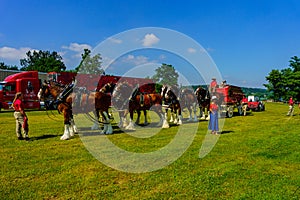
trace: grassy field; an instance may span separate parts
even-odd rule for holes
[[[31,142],[17,141],[15,133],[15,123],[12,112],[0,112],[0,159],[1,163],[0,186],[0,199],[300,199],[300,117],[298,107],[293,117],[286,116],[288,108],[287,104],[267,103],[265,112],[248,112],[248,116],[235,116],[225,121],[223,132],[215,146],[209,154],[203,158],[199,159],[199,151],[207,132],[208,121],[200,121],[195,137],[191,145],[179,159],[164,168],[149,173],[128,173],[116,170],[101,163],[88,151],[79,135],[67,141],[60,141],[59,139],[63,132],[62,116],[58,115],[55,110],[55,121],[50,111],[51,119],[45,112],[37,111],[28,112]],[[120,132],[107,137],[115,144],[130,151],[141,152],[148,152],[162,147],[169,143],[178,131],[178,127],[174,126],[169,129],[159,131],[155,136],[148,138],[136,138]],[[185,128],[196,124],[184,124]],[[191,133],[187,131],[185,136],[189,137]],[[103,137],[95,134],[94,138]]]

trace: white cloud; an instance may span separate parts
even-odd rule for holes
[[[159,42],[160,40],[157,36],[152,33],[150,34],[146,34],[143,40],[143,46],[144,46],[148,47],[153,45]]]
[[[196,53],[197,50],[193,48],[188,48],[187,52],[188,51],[190,53]]]
[[[144,64],[148,62],[148,58],[144,56],[139,56],[130,55],[126,56],[123,60],[123,62],[129,63],[133,63],[135,65],[139,65]]]
[[[21,59],[25,57],[27,52],[32,50],[34,50],[28,47],[22,47],[18,49],[10,47],[1,47],[0,50],[0,58],[5,59],[12,61],[16,61]]]
[[[67,49],[75,52],[79,52],[83,53],[84,51],[84,49],[88,49],[91,50],[92,48],[90,45],[86,44],[71,43],[69,46],[62,46],[63,49]]]
[[[123,41],[119,39],[113,38],[109,38],[109,40],[113,43],[117,44],[121,44]]]

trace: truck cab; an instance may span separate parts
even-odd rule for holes
[[[40,88],[40,81],[38,77],[38,72],[36,71],[26,71],[28,72],[23,72],[11,75],[7,77],[2,81],[0,83],[0,111],[3,107],[3,109],[10,109],[16,93],[18,92],[22,92],[24,101],[24,105],[25,109],[39,109],[40,107],[40,103],[37,96],[38,92]]]

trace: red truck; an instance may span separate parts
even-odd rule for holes
[[[23,93],[24,101],[24,105],[26,109],[39,109],[40,107],[40,103],[38,99],[37,94],[40,88],[40,82],[37,71],[25,71],[27,72],[22,72],[15,74],[10,75],[5,78],[4,81],[0,81],[0,111],[3,107],[3,109],[9,109],[17,92],[21,92]]]
[[[39,102],[37,95],[39,91],[41,84],[43,80],[54,80],[63,84],[67,84],[71,82],[76,73],[68,72],[56,72],[42,73],[35,71],[25,71],[23,72],[15,73],[8,76],[2,81],[0,83],[0,109],[10,109],[12,103],[16,93],[21,92],[23,93],[25,109],[40,109],[44,102]]]

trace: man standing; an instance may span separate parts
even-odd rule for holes
[[[292,97],[291,96],[288,103],[289,105],[289,110],[287,114],[287,116],[292,116],[294,111],[294,102]]]
[[[209,89],[210,95],[213,95],[216,91],[216,89],[218,85],[215,77],[213,77],[211,83],[210,82]]]

